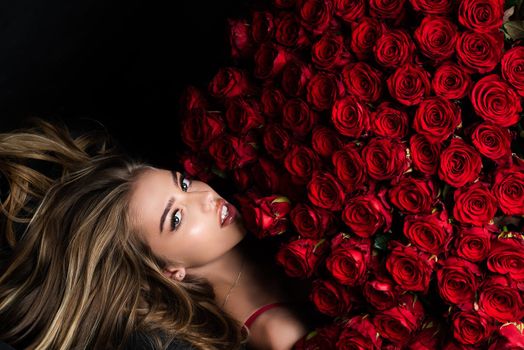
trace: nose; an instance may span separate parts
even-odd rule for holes
[[[195,191],[187,193],[188,197],[187,198],[190,202],[194,201],[194,203],[199,205],[203,211],[208,212],[210,211],[213,212],[217,210],[218,201],[219,197],[216,196],[213,191],[209,190],[205,191]]]

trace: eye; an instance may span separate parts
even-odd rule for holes
[[[180,186],[182,189],[183,190],[187,192],[188,189],[190,184],[191,184],[191,180],[185,175],[187,174],[182,174],[180,178],[181,180]],[[184,181],[188,180],[188,184],[186,186],[185,184]],[[185,186],[185,190],[184,188],[184,184]]]
[[[178,210],[173,214],[171,222],[172,220],[171,229],[172,231],[177,229],[180,224],[181,220],[181,217],[176,215],[182,213]]]

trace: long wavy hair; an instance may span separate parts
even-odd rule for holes
[[[105,132],[86,132],[74,138],[64,122],[51,123],[40,118],[33,118],[31,126],[0,134],[0,179],[3,184],[0,204],[0,244],[2,248],[0,274],[0,339],[16,347],[39,349],[121,349],[134,334],[147,334],[154,349],[164,349],[175,339],[186,341],[198,349],[235,349],[247,342],[247,330],[215,304],[213,288],[206,279],[187,274],[183,281],[173,281],[161,272],[166,263],[154,255],[143,239],[130,212],[129,203],[134,184],[141,173],[152,165],[125,155],[116,141]]]

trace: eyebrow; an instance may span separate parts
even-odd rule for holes
[[[174,197],[171,197],[168,202],[162,214],[160,221],[160,233],[162,233],[165,219],[167,215],[174,203]],[[175,170],[171,170],[171,172],[175,185],[178,186],[178,174]]]

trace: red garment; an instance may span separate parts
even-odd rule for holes
[[[287,304],[284,302],[275,302],[277,303],[273,303],[265,305],[254,311],[244,324],[247,328],[250,328],[251,324],[255,321],[256,318],[264,312],[274,307]]]

